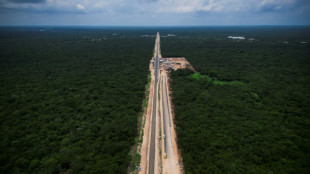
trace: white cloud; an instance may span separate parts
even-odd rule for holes
[[[79,10],[83,10],[81,11],[85,10],[85,7],[84,6],[80,4],[76,4],[76,8]]]
[[[260,2],[256,0],[190,0],[192,1],[184,0],[159,0],[158,5],[159,3],[159,8],[157,11],[163,13],[161,12],[178,13],[185,13],[206,12],[225,13],[228,12],[249,11],[257,4]]]
[[[251,5],[251,2],[259,2],[256,0],[129,0],[87,0],[46,0],[41,3],[37,4],[22,4],[13,3],[8,0],[4,0],[4,3],[0,4],[0,8],[10,8],[15,7],[15,9],[26,6],[27,5],[27,8],[40,11],[49,10],[55,10],[58,12],[64,11],[63,12],[85,11],[87,9],[88,12],[93,13],[112,11],[116,13],[144,13],[153,14],[157,12],[164,13],[184,13],[207,12],[215,12],[236,11],[240,10],[240,7]],[[247,8],[241,8],[244,9],[249,9]]]
[[[184,0],[160,0],[159,3],[159,10],[158,8],[157,12],[165,12],[174,13],[172,12],[179,13],[187,13],[201,11],[211,11],[214,7],[215,3],[214,5],[213,0],[207,0],[209,1],[201,0],[190,0],[192,1]]]
[[[298,0],[263,0],[257,7],[259,10],[264,11],[275,11],[287,8],[289,8],[289,7],[294,5]]]
[[[39,1],[43,3],[24,4],[16,3],[8,0],[4,0],[4,2],[0,4],[0,8],[11,9],[25,9],[25,8],[43,12],[46,11],[68,12],[88,11],[90,13],[102,13],[137,14],[141,13],[146,14],[167,13],[193,13],[200,12],[217,13],[240,12],[257,10],[280,9],[284,9],[298,1],[299,2],[303,0],[99,0],[51,0]]]

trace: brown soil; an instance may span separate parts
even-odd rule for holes
[[[154,84],[154,72],[152,64],[152,62],[151,61],[149,68],[150,66],[151,80],[149,91],[150,91],[149,95],[149,98],[147,110],[146,114],[144,115],[145,119],[144,132],[142,144],[141,149],[141,160],[140,164],[141,170],[142,171],[138,172],[142,174],[147,173],[148,159],[148,154],[149,140],[150,126],[151,118],[152,104],[153,96],[153,92],[152,92],[154,87],[153,82]]]
[[[148,169],[148,150],[150,142],[150,131],[151,123],[152,105],[153,97],[154,79],[155,79],[153,65],[154,58],[156,55],[155,51],[153,57],[151,60],[149,66],[150,71],[151,75],[151,80],[149,90],[149,98],[148,102],[147,111],[145,115],[144,114],[145,120],[145,124],[143,129],[144,131],[143,139],[141,149],[141,154],[140,152],[141,158],[140,165],[141,171],[139,171],[139,174],[146,174]],[[155,165],[155,172],[156,174],[158,170],[158,165]],[[158,142],[155,141],[155,146],[158,147]],[[157,152],[155,152],[155,159],[157,155],[157,159],[158,157]],[[159,130],[159,128],[156,128],[156,130]],[[158,137],[158,133],[155,134],[157,134],[156,137]],[[156,122],[158,123],[158,118]]]
[[[177,57],[175,58],[164,58],[163,60],[164,64],[163,62],[163,68],[166,70],[170,68],[174,69],[175,70],[179,69],[183,69],[187,68],[192,70],[195,71],[193,66],[185,59],[187,58],[181,57]]]
[[[173,105],[170,96],[171,92],[170,85],[169,71],[167,71],[169,67],[174,69],[175,70],[181,68],[189,68],[193,70],[195,70],[194,69],[185,58],[169,58],[168,62],[167,64],[165,59],[167,58],[163,58],[163,62],[164,62],[161,66],[161,73],[162,75],[167,77],[167,83],[168,101],[169,108],[171,119],[170,117],[171,124],[172,122],[171,127],[170,132],[171,130],[171,135],[173,150],[174,161],[178,161],[178,165],[174,164],[174,173],[177,174],[184,173],[182,159],[180,151],[177,145],[177,135],[175,129],[176,126],[174,122],[174,118]],[[162,161],[163,171],[164,174],[169,173],[167,168],[171,167],[169,162],[167,159],[163,159],[163,155],[162,157]],[[162,107],[160,107],[160,111],[162,112]],[[162,152],[164,148],[162,144]],[[160,84],[162,84],[161,81]],[[161,88],[163,87],[162,85]]]
[[[174,112],[174,108],[173,103],[170,97],[170,96],[172,93],[172,91],[170,87],[170,77],[168,72],[167,74],[167,88],[168,92],[169,100],[168,99],[170,109],[171,121],[172,124],[171,125],[172,127],[171,132],[173,139],[173,147],[175,147],[174,150],[174,155],[176,156],[176,160],[177,160],[179,164],[178,163],[179,169],[179,173],[184,173],[183,161],[182,160],[181,152],[177,145],[177,135],[175,129],[176,125],[174,121],[174,116],[175,118]]]
[[[149,67],[151,74],[151,81],[149,91],[150,91],[147,109],[147,112],[144,113],[143,118],[145,122],[143,130],[144,131],[143,138],[140,155],[141,155],[141,162],[140,164],[141,170],[138,174],[143,174],[147,173],[148,167],[148,150],[150,142],[151,117],[152,111],[153,92],[154,84],[154,79],[153,58],[150,63]],[[156,118],[156,134],[155,147],[157,147],[155,153],[155,174],[163,173],[166,174],[167,172],[164,168],[171,167],[167,159],[163,159],[163,144],[161,141],[163,132],[162,127],[162,117],[161,112],[162,114],[161,100],[157,100],[157,112],[159,109],[159,117]],[[170,95],[172,92],[170,88],[170,84],[169,73],[168,69],[171,68],[175,70],[188,68],[194,71],[193,67],[184,57],[178,58],[161,58],[161,54],[158,55],[164,63],[161,65],[160,74],[167,76],[167,91]],[[174,174],[184,173],[182,160],[181,153],[177,145],[177,135],[175,131],[174,117],[173,106],[172,101],[168,95],[169,108],[171,117],[171,134],[174,158],[178,163],[174,168]],[[162,87],[160,81],[160,90],[163,86]],[[160,150],[162,154],[160,156]],[[156,56],[154,52],[154,57]],[[160,133],[160,129],[161,131],[161,136]]]

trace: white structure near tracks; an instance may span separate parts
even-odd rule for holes
[[[246,38],[242,36],[228,36],[229,39],[240,40],[244,40]]]

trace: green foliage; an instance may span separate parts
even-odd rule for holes
[[[181,150],[186,173],[270,173],[309,173],[310,145],[310,103],[309,87],[310,73],[310,44],[300,44],[301,40],[310,40],[309,28],[268,28],[235,28],[197,28],[190,30],[175,30],[176,37],[162,38],[161,42],[164,56],[176,55],[185,56],[200,74],[194,74],[189,70],[180,70],[171,72],[172,101],[175,106],[175,115],[176,129],[178,136],[178,143]],[[230,35],[240,35],[257,39],[255,42],[249,40],[237,41],[226,39]],[[215,84],[237,83],[237,85],[217,85]],[[207,75],[214,80],[208,80]],[[243,86],[236,82],[243,82]],[[282,43],[287,40],[289,44]]]
[[[149,60],[152,56],[152,49],[154,45],[154,38],[143,38],[138,35],[145,32],[141,30],[107,29],[70,29],[62,28],[54,29],[50,28],[43,32],[35,28],[0,28],[0,77],[1,81],[0,88],[0,139],[0,173],[111,173],[126,173],[131,159],[129,152],[134,143],[137,132],[137,120],[140,113],[147,79]],[[98,42],[92,42],[92,39],[98,39],[105,38]],[[115,33],[120,35],[111,35]]]
[[[196,79],[196,80],[205,79],[210,82],[213,82],[213,84],[218,85],[244,85],[244,83],[240,81],[225,81],[215,80],[211,78],[211,77],[207,75],[203,75],[198,72],[193,73],[195,74],[190,75],[190,77]]]
[[[198,72],[196,72],[193,74],[189,76],[197,80],[204,79],[206,79],[208,81],[212,81],[212,78],[207,75],[203,75]]]
[[[134,149],[133,157],[132,161],[131,172],[133,172],[136,170],[136,166],[140,166],[141,156],[139,152],[140,148],[141,148],[144,134],[144,130],[145,120],[147,119],[143,119],[143,115],[146,114],[147,110],[148,103],[149,99],[149,90],[151,82],[151,74],[148,74],[147,79],[147,83],[145,93],[145,97],[143,100],[143,109],[141,115],[138,119],[139,119],[138,130],[138,135],[136,138],[136,142]]]
[[[214,80],[213,84],[214,83],[216,85],[244,85],[244,83],[243,82],[234,80],[235,81],[226,81]]]

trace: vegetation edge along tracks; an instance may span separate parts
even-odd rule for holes
[[[172,81],[171,85],[173,90],[172,97],[175,108],[179,148],[182,150],[183,161],[186,172],[193,173],[309,173],[309,111],[309,71],[310,59],[309,44],[300,44],[301,39],[310,39],[309,29],[297,31],[289,28],[282,31],[275,28],[248,29],[236,28],[230,28],[219,31],[215,29],[202,29],[203,31],[190,32],[184,31],[177,33],[178,37],[163,39],[163,48],[166,55],[180,55],[185,56],[202,76],[196,75],[198,79],[191,77],[194,72],[186,70],[178,70],[171,73]],[[244,41],[235,42],[222,38],[225,33],[233,32],[244,33],[253,37],[258,38],[258,42]],[[226,83],[218,83],[207,79],[205,75]],[[284,39],[290,39],[290,43],[283,43]],[[244,83],[231,83],[233,81],[238,81]],[[187,39],[183,39],[186,34]]]
[[[133,146],[137,135],[137,118],[141,113],[147,79],[149,60],[145,57],[151,57],[153,44],[153,38],[142,38],[138,36],[141,31],[130,31],[114,29],[107,29],[103,30],[91,29],[59,28],[41,32],[34,30],[18,30],[14,29],[0,30],[0,78],[3,83],[0,84],[0,118],[1,122],[0,129],[0,164],[0,173],[102,173],[126,173],[132,157],[129,153]],[[104,37],[108,39],[95,42],[91,40]],[[116,32],[122,35],[112,35]]]
[[[149,95],[151,80],[151,74],[149,73],[147,77],[148,81],[148,82],[145,88],[145,97],[143,100],[142,106],[142,110],[140,115],[137,120],[138,122],[137,128],[138,134],[136,138],[135,139],[135,143],[131,153],[132,155],[132,161],[129,168],[129,172],[134,173],[138,173],[139,167],[141,160],[141,148],[143,139],[145,122],[146,120],[148,103],[149,99]]]

